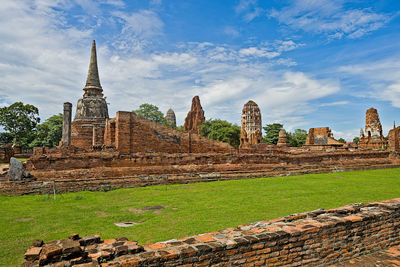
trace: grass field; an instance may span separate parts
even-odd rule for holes
[[[56,201],[50,196],[48,200],[45,195],[9,197],[0,196],[0,266],[16,266],[23,262],[23,254],[34,239],[42,238],[46,241],[65,238],[71,233],[78,233],[82,236],[100,234],[102,238],[125,236],[142,244],[213,231],[261,220],[322,208],[332,208],[351,203],[368,202],[400,197],[400,169],[387,169],[383,170],[349,172],[255,179],[176,185],[114,190],[109,192],[82,192],[58,195]],[[113,222],[143,222],[128,228],[118,228]],[[144,210],[145,207],[161,206],[165,208],[156,210]]]

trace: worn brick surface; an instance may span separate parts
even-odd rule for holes
[[[396,264],[400,253],[398,247],[392,247],[400,245],[400,198],[384,201],[364,204],[360,203],[333,209],[308,212],[265,221],[261,221],[215,232],[174,240],[139,246],[134,241],[111,239],[101,241],[96,239],[96,243],[86,242],[94,238],[82,238],[75,241],[71,239],[49,242],[41,248],[29,249],[25,255],[27,262],[22,266],[29,266],[39,259],[44,259],[41,263],[70,264],[74,266],[96,264],[103,266],[266,266],[308,266],[337,264],[337,266],[349,266],[353,263],[370,263],[370,258],[357,257],[387,249],[385,262]],[[78,253],[71,255],[66,247],[71,247],[72,242],[85,244]],[[142,249],[130,249],[134,246]]]

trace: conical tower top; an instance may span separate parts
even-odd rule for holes
[[[91,54],[89,68],[87,77],[86,84],[83,90],[85,91],[84,96],[84,97],[91,96],[98,96],[103,97],[102,90],[103,92],[100,82],[98,71],[97,59],[96,46],[95,40],[93,40],[91,50]]]

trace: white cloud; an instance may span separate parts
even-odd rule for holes
[[[251,22],[254,19],[260,16],[265,12],[264,9],[263,9],[258,6],[258,0],[240,0],[238,4],[235,8],[235,12],[242,15],[244,20],[247,22]]]
[[[141,50],[148,45],[152,44],[152,40],[161,35],[162,35],[163,31],[164,24],[155,12],[150,10],[141,10],[137,12],[129,13],[120,11],[112,12],[113,16],[117,17],[122,25],[122,29],[120,34],[118,38],[114,43],[115,47],[119,49],[127,52],[137,50]]]
[[[200,96],[207,118],[219,118],[239,123],[241,110],[247,100],[252,99],[258,103],[263,113],[264,123],[280,120],[284,122],[287,128],[300,126],[305,123],[304,115],[313,110],[307,107],[309,102],[337,92],[339,88],[334,81],[320,80],[305,73],[289,71],[285,65],[296,64],[291,59],[283,58],[284,52],[300,47],[295,42],[288,40],[255,46],[237,48],[226,45],[216,45],[210,42],[198,43],[183,43],[172,52],[148,52],[142,48],[163,34],[163,23],[154,11],[144,10],[132,13],[117,12],[110,14],[120,19],[121,31],[119,35],[108,43],[97,41],[100,77],[112,116],[119,110],[133,110],[143,103],[151,103],[157,105],[164,112],[171,107],[176,111],[178,122],[182,123],[190,107],[191,99],[195,94]],[[23,1],[4,1],[0,7],[0,52],[0,74],[2,81],[0,88],[0,103],[12,103],[16,101],[22,101],[39,107],[42,119],[62,111],[62,103],[68,101],[74,104],[81,96],[87,72],[92,32],[92,27],[78,28],[69,25],[62,12],[56,11],[54,2],[41,0],[34,5],[28,5]],[[121,45],[121,50],[113,48],[116,42]],[[70,5],[60,0],[57,5]],[[138,49],[133,53],[125,53],[131,49]],[[136,38],[141,42],[135,43]]]
[[[344,75],[347,75],[352,78],[356,77],[363,79],[368,85],[370,87],[364,90],[363,95],[377,99],[391,102],[392,106],[396,107],[400,107],[400,58],[396,55],[392,55],[391,57],[382,60],[365,62],[363,63],[339,67],[339,71]]]
[[[381,13],[377,13],[368,8],[358,9],[346,9],[344,0],[296,0],[279,10],[273,9],[268,12],[268,17],[277,19],[279,22],[297,30],[302,30],[308,32],[327,35],[329,39],[339,39],[344,37],[352,39],[361,37],[380,28],[391,20],[392,16],[388,14]]]
[[[349,101],[335,101],[337,102],[326,103],[322,103],[319,105],[320,107],[335,106],[342,105],[346,105],[350,104]]]

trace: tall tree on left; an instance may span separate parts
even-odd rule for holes
[[[0,126],[13,137],[13,145],[18,144],[24,147],[28,147],[28,145],[33,139],[35,135],[35,130],[37,125],[40,121],[38,108],[32,105],[28,104],[25,105],[21,102],[17,102],[7,107],[0,108]]]

